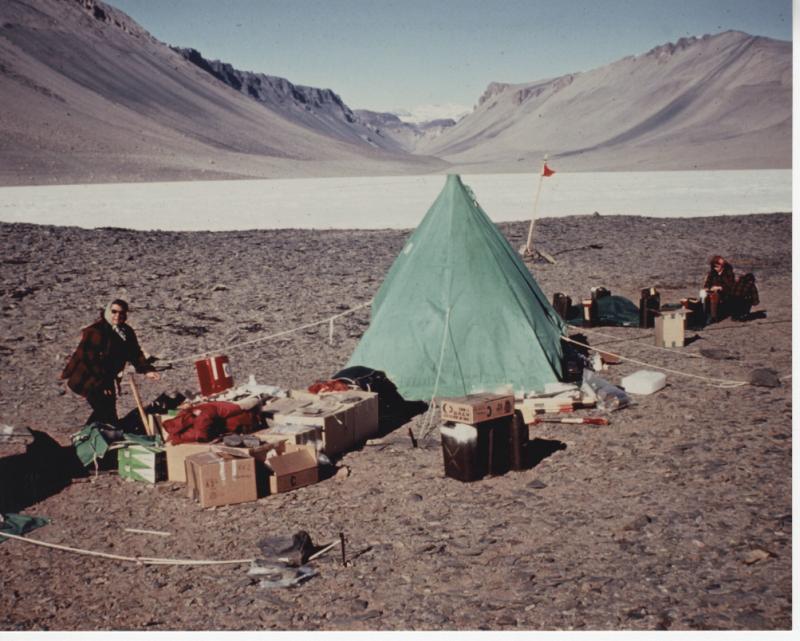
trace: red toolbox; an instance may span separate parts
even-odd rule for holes
[[[207,396],[221,392],[233,386],[233,378],[231,374],[229,360],[226,355],[219,355],[196,361],[195,365],[202,395]]]

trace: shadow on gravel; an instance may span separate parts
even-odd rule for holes
[[[381,403],[379,414],[379,436],[384,436],[398,428],[405,425],[416,416],[427,411],[428,407],[428,403],[421,401],[406,401],[398,393],[397,398],[385,403]]]
[[[35,440],[27,446],[25,453],[0,458],[0,512],[18,512],[59,492],[71,484],[72,478],[87,475],[78,459],[72,446],[62,446],[44,432],[31,430]]]
[[[558,451],[564,450],[568,447],[564,442],[557,440],[535,438],[529,442],[527,448],[527,469],[533,468],[545,459]]]

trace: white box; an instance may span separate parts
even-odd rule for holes
[[[666,378],[665,373],[646,370],[640,370],[621,379],[621,385],[626,392],[634,394],[647,395],[655,392],[663,388],[666,382]]]

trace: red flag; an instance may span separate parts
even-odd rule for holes
[[[548,167],[546,161],[543,165],[542,174],[543,177],[547,177],[551,176],[556,172]]]

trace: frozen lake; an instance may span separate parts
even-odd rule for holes
[[[143,230],[227,230],[297,228],[375,229],[416,227],[440,191],[446,179],[441,175],[419,176],[254,180],[15,187],[0,188],[0,221],[91,227],[111,226]],[[558,173],[543,180],[537,217],[580,215],[595,213],[675,217],[781,212],[792,211],[792,170],[741,171],[682,171],[658,172]],[[485,211],[496,222],[527,220],[531,217],[539,176],[530,174],[463,175]]]

